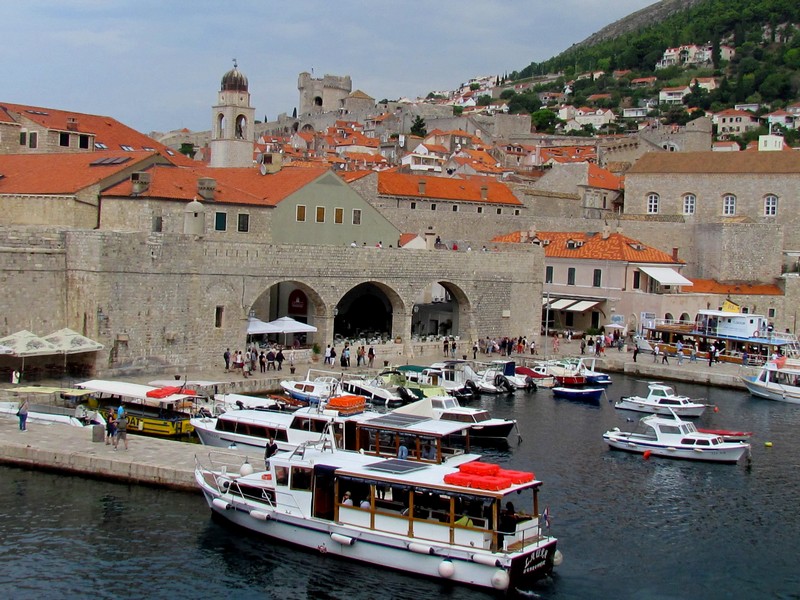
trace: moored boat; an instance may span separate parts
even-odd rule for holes
[[[596,403],[599,402],[605,390],[604,388],[588,388],[566,387],[557,386],[552,388],[553,396],[560,398],[579,401]]]
[[[669,415],[673,412],[679,416],[694,417],[702,415],[708,405],[700,399],[694,400],[686,396],[676,394],[672,387],[656,382],[652,382],[648,384],[649,391],[647,397],[635,396],[621,397],[619,401],[615,403],[615,408],[665,415]]]
[[[211,455],[208,464],[198,464],[194,475],[212,511],[228,521],[268,537],[288,542],[327,556],[335,556],[408,573],[493,590],[529,589],[537,580],[549,576],[561,558],[539,506],[538,493],[541,484],[532,473],[506,471],[488,463],[478,463],[482,468],[455,468],[448,465],[423,464],[397,459],[388,459],[337,450],[327,439],[302,446],[298,451],[273,457],[266,472],[253,472],[249,464],[242,465],[238,472],[233,464],[219,464]],[[512,502],[524,503],[527,514],[515,512]]]
[[[457,398],[449,396],[443,396],[422,399],[417,402],[395,409],[393,413],[404,414],[414,414],[440,420],[461,423],[468,429],[473,440],[492,438],[499,439],[505,439],[517,426],[516,420],[492,418],[487,410],[460,406]]]
[[[339,389],[339,376],[335,373],[311,369],[307,373],[305,379],[297,381],[293,380],[284,380],[279,383],[284,392],[292,398],[309,404],[313,404],[324,401],[338,393]]]
[[[746,375],[741,378],[751,395],[777,401],[800,404],[800,359],[783,357],[772,359],[763,365],[756,376]]]
[[[720,435],[698,431],[692,422],[682,420],[674,413],[670,418],[657,415],[649,415],[640,420],[643,430],[634,432],[624,432],[616,428],[603,434],[604,441],[612,448],[641,454],[683,459],[715,462],[736,463],[750,451],[750,444],[742,441],[727,441]]]

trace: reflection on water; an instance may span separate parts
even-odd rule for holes
[[[698,419],[698,425],[756,431],[751,467],[671,461],[608,450],[600,436],[610,427],[631,428],[642,414],[615,410],[609,400],[594,406],[554,399],[548,390],[502,397],[484,397],[472,405],[488,408],[494,416],[518,418],[523,441],[474,449],[511,468],[533,471],[544,482],[541,499],[551,510],[552,530],[566,559],[555,578],[534,590],[540,598],[664,598],[797,597],[800,581],[794,560],[800,548],[800,523],[794,501],[800,491],[800,456],[795,447],[800,417],[800,407],[752,399],[746,393],[679,384],[679,393],[704,397],[721,408]],[[213,520],[201,496],[0,467],[0,556],[3,566],[0,590],[6,598],[173,597],[364,599],[491,598],[486,593],[392,573],[271,542]],[[645,391],[647,384],[617,375],[607,399]]]

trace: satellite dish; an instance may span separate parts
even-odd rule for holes
[[[267,167],[264,163],[260,164],[260,171],[261,175],[266,175],[267,173]]]

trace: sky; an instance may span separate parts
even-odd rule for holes
[[[232,68],[234,57],[247,80],[257,120],[275,120],[280,113],[290,114],[298,104],[297,76],[305,70],[317,78],[327,74],[352,77],[353,90],[362,90],[376,100],[423,97],[432,91],[451,90],[474,77],[506,74],[556,55],[609,24],[652,3],[656,0],[561,0],[551,3],[516,0],[285,0],[20,0],[4,3],[0,25],[0,54],[4,58],[0,101],[110,116],[145,133],[186,128],[199,131],[211,128],[211,107],[215,102],[222,75]]]

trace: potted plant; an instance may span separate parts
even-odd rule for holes
[[[319,362],[321,353],[321,349],[318,343],[316,341],[312,346],[311,350],[312,354],[312,362]]]

